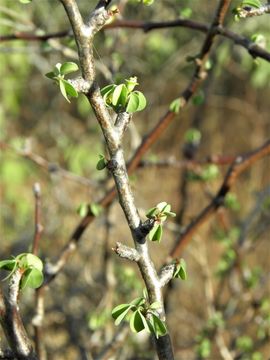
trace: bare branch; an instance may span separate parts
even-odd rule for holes
[[[35,354],[30,340],[25,330],[19,311],[18,304],[19,286],[22,274],[21,270],[17,269],[10,279],[9,287],[8,296],[5,298],[0,288],[0,322],[10,347],[13,352],[16,359],[21,360],[38,360],[36,354]]]

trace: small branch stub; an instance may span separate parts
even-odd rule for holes
[[[113,250],[118,256],[119,256],[123,258],[129,259],[129,260],[138,262],[140,258],[140,254],[138,253],[136,249],[129,247],[124,245],[117,241],[115,249],[114,247]]]

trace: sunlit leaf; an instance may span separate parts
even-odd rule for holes
[[[4,260],[0,261],[0,269],[5,269],[3,270],[11,271],[13,270],[15,265],[16,265],[16,260],[14,259],[10,259],[12,260]]]
[[[133,332],[137,333],[141,331],[145,328],[145,325],[142,319],[142,315],[143,316],[139,310],[135,310],[137,311],[133,312],[131,316],[129,321],[130,327]],[[148,329],[148,326],[147,327]]]
[[[146,107],[147,103],[146,99],[142,92],[138,91],[134,91],[133,94],[137,95],[139,102],[139,104],[136,111],[141,111]]]
[[[159,224],[157,225],[155,225],[150,231],[148,235],[149,236],[149,240],[152,241],[156,241],[160,242],[162,237],[163,231],[163,229],[161,225]]]
[[[63,64],[62,64],[60,68],[60,73],[64,75],[77,71],[79,68],[77,64],[73,62],[67,62]]]
[[[24,272],[20,285],[21,289],[28,287],[35,289],[41,286],[42,283],[44,278],[43,277],[43,273],[39,270],[36,268],[29,268]]]
[[[43,264],[40,258],[37,256],[31,253],[25,253],[18,255],[16,259],[20,261],[19,262],[20,267],[27,269],[27,268],[32,267],[40,271],[42,271],[43,267]]]
[[[131,305],[129,304],[121,304],[117,306],[112,310],[112,316],[115,320],[115,325],[119,325],[126,316],[128,313],[131,307]]]
[[[70,103],[70,101],[67,94],[65,85],[64,80],[60,79],[62,80],[59,80],[59,84],[60,90],[65,99]]]
[[[136,112],[139,106],[139,98],[136,93],[132,92],[131,94],[130,92],[129,98],[126,109],[126,112],[131,113],[132,113]]]

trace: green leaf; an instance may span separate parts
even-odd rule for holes
[[[101,89],[101,95],[104,97],[105,94],[107,94],[113,90],[116,86],[115,84],[112,84],[108,85]]]
[[[161,308],[161,303],[158,301],[154,302],[150,305],[150,307],[149,308],[153,310],[155,310]]]
[[[35,289],[41,286],[42,283],[44,278],[43,275],[42,271],[41,271],[36,268],[28,268],[24,273],[20,283],[20,288],[23,289],[27,287],[29,287]]]
[[[63,64],[62,64],[60,68],[60,73],[64,75],[77,71],[79,68],[77,64],[73,62],[67,62]]]
[[[131,301],[130,305],[136,306],[137,307],[141,305],[145,302],[145,298],[143,297],[138,297]]]
[[[103,207],[96,203],[91,203],[90,206],[91,211],[93,215],[97,217],[98,216],[100,215],[103,209]]]
[[[262,5],[260,1],[258,0],[243,0],[241,4],[241,7],[250,6],[254,8],[260,8]]]
[[[174,99],[171,103],[169,107],[169,110],[175,113],[179,113],[179,112],[181,108],[181,102],[180,98],[175,98],[177,99]]]
[[[51,79],[56,79],[57,77],[55,73],[53,72],[49,72],[45,74],[45,76]]]
[[[166,216],[175,217],[176,217],[176,213],[169,211],[164,211],[164,213]]]
[[[145,324],[143,320],[142,319],[143,316],[139,310],[135,310],[137,311],[133,312],[131,316],[129,321],[130,327],[133,332],[137,333],[141,331],[145,328]],[[147,327],[148,329],[148,326]]]
[[[176,278],[181,278],[182,280],[186,280],[187,276],[186,269],[186,264],[184,259],[181,259],[179,263],[178,265],[177,263],[176,269],[173,276]]]
[[[128,93],[130,93],[134,90],[135,86],[139,85],[138,81],[137,83],[137,78],[136,76],[134,77],[130,77],[130,78],[125,80],[127,89],[128,91]]]
[[[167,329],[165,324],[160,318],[153,314],[151,316],[151,320],[150,320],[153,327],[154,333],[157,338],[161,336],[163,336],[167,333]]]
[[[136,111],[141,111],[146,107],[147,103],[146,99],[143,93],[139,91],[134,91],[133,94],[137,95],[139,100],[139,104]]]
[[[146,214],[147,219],[148,218],[152,218],[159,213],[159,209],[156,207],[152,207],[154,208],[149,209]]]
[[[180,11],[180,16],[183,18],[187,19],[191,17],[192,13],[192,9],[188,7],[184,8]]]
[[[19,0],[21,3],[26,4],[30,3],[33,1],[31,0]]]
[[[168,205],[167,202],[161,202],[159,203],[158,203],[156,207],[158,208],[161,213]]]
[[[60,70],[62,65],[61,63],[57,63],[54,67],[54,70],[53,71],[56,76],[62,75],[61,74]]]
[[[60,90],[65,99],[70,103],[70,101],[67,95],[65,84],[63,79],[60,79],[59,82]]]
[[[105,167],[106,169],[107,163],[107,162],[104,156],[105,155],[99,154],[99,156],[100,160],[97,162],[96,169],[99,170],[99,171],[104,169]]]
[[[31,267],[36,269],[42,272],[43,268],[43,264],[39,257],[30,253],[24,253],[17,256],[16,259],[19,260],[19,266],[22,268],[26,269]]]
[[[155,0],[143,0],[143,3],[148,6],[152,5],[153,4]]]
[[[114,88],[114,90],[112,96],[112,104],[115,106],[120,106],[123,108],[125,107],[127,100],[128,91],[126,87],[126,85],[122,84],[119,85]]]
[[[76,89],[67,81],[63,79],[64,80],[59,80],[64,84],[66,92],[68,96],[77,98],[78,97],[78,93]]]
[[[16,260],[14,259],[10,260],[4,260],[0,261],[0,269],[3,269],[8,271],[12,271],[16,265]]]
[[[136,112],[139,106],[139,98],[135,92],[131,92],[133,93],[130,93],[129,98],[126,109],[126,112],[131,113],[132,113]]]
[[[160,242],[162,237],[163,231],[163,229],[161,225],[159,224],[157,225],[155,225],[150,231],[148,237],[149,235],[149,240],[152,241],[156,241]]]
[[[131,305],[129,304],[121,304],[117,306],[112,310],[112,316],[115,320],[115,324],[116,326],[119,325],[126,316],[131,308]]]
[[[112,99],[112,95],[114,90],[116,86],[117,85],[111,84],[109,85],[108,85],[102,89],[101,90],[101,95],[102,95],[105,102],[107,106],[111,106]]]
[[[88,214],[89,208],[89,204],[84,202],[85,203],[81,203],[77,209],[77,213],[82,217],[84,217]]]
[[[204,103],[205,99],[204,93],[201,90],[197,95],[193,96],[192,101],[194,105],[199,106],[197,105],[202,105]]]
[[[199,144],[200,141],[202,136],[200,131],[198,129],[194,128],[191,128],[187,130],[184,136],[184,138],[187,143],[198,144]]]

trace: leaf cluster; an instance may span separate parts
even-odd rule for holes
[[[171,205],[166,202],[161,202],[152,208],[147,211],[146,216],[147,218],[152,219],[155,221],[153,228],[150,231],[148,235],[150,241],[156,241],[160,242],[163,234],[163,223],[167,220],[167,216],[174,217],[177,215],[173,212],[171,212]]]
[[[160,303],[156,302],[149,304],[145,297],[140,297],[135,299],[129,303],[125,304],[121,304],[115,307],[112,311],[112,316],[115,320],[115,325],[119,325],[125,318],[128,318],[129,323],[131,330],[135,333],[145,330],[148,332],[154,334],[158,338],[165,335],[167,333],[167,329],[165,323],[157,316],[156,309],[160,308]]]
[[[57,63],[54,68],[53,71],[46,73],[45,76],[55,81],[59,87],[62,94],[67,101],[70,102],[69,97],[73,97],[77,98],[78,97],[78,93],[77,91],[71,83],[66,80],[65,79],[65,75],[74,72],[78,70],[78,66],[76,63],[72,62],[67,62],[63,64]]]
[[[107,85],[100,91],[107,106],[110,107],[117,113],[123,112],[132,113],[143,110],[146,106],[147,102],[145,97],[142,92],[138,91],[134,91],[134,87],[138,85],[137,81],[137,77],[132,77],[124,81],[126,82],[118,85],[114,84]]]
[[[12,276],[16,270],[20,270],[22,273],[22,277],[20,283],[20,289],[25,289],[23,288],[29,287],[34,289],[40,287],[43,281],[43,264],[39,257],[30,253],[23,253],[11,259],[5,260],[0,261],[0,268],[11,272],[6,279]]]

